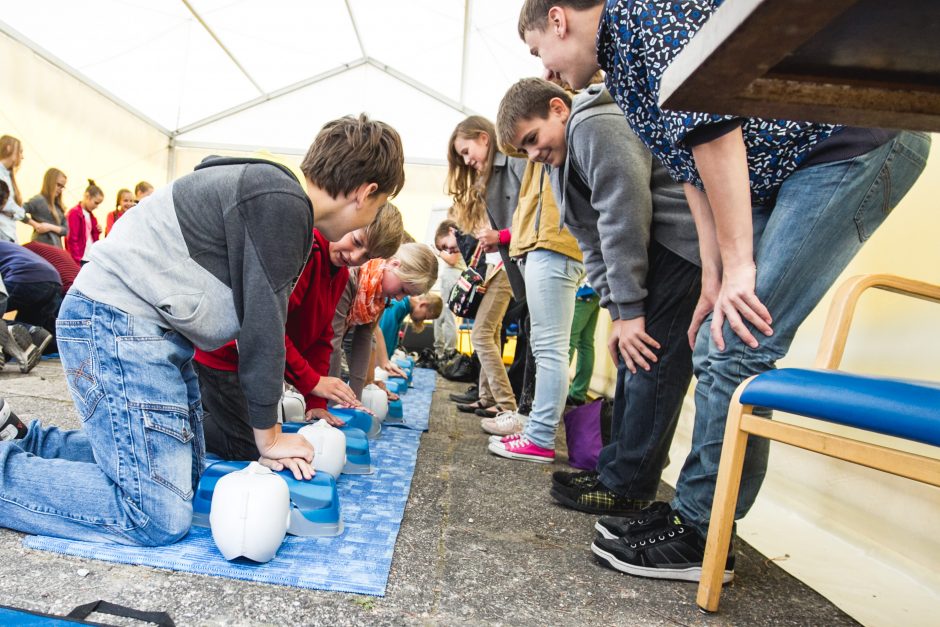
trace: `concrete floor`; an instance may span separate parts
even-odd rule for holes
[[[485,452],[485,438],[475,417],[457,413],[446,395],[466,387],[441,380],[435,396],[430,432],[423,436],[412,488],[396,550],[385,598],[305,590],[87,560],[22,548],[20,533],[0,529],[0,604],[64,615],[75,606],[100,599],[145,610],[166,610],[179,625],[400,625],[555,624],[578,625],[856,625],[852,619],[749,547],[739,542],[735,582],[725,588],[720,614],[704,616],[694,604],[694,584],[645,580],[615,573],[596,564],[589,550],[595,517],[556,506],[548,494],[551,471],[566,467],[562,460],[549,465],[507,461]],[[24,421],[34,418],[71,427],[78,426],[58,360],[44,362],[25,377],[10,366],[0,372],[0,392]],[[95,615],[106,623],[126,625],[141,623]]]

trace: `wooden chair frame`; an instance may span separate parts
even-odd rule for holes
[[[739,385],[732,398],[729,410],[696,604],[707,612],[717,612],[722,586],[722,576],[730,542],[747,441],[750,435],[763,437],[935,486],[940,487],[940,459],[934,459],[815,430],[774,421],[753,415],[753,405],[741,405],[740,396],[754,376]],[[836,292],[825,325],[814,367],[835,370],[839,368],[858,298],[868,288],[877,288],[934,302],[940,303],[940,286],[891,275],[875,274],[855,276],[845,281]]]

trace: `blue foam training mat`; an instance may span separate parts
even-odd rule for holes
[[[396,540],[409,492],[420,440],[419,425],[409,429],[387,429],[381,439],[370,442],[375,473],[371,475],[342,475],[337,483],[346,531],[340,536],[319,538],[288,536],[275,557],[268,563],[258,564],[245,559],[226,561],[215,546],[209,529],[196,527],[181,541],[165,547],[136,547],[69,540],[40,536],[26,536],[23,541],[26,547],[88,558],[260,582],[315,589],[360,593],[380,596],[384,595]],[[405,405],[407,426],[427,424],[435,378],[435,372],[418,369],[415,374],[417,394],[410,394]]]

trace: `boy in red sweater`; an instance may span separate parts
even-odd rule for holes
[[[308,421],[322,418],[335,425],[343,425],[342,421],[328,413],[326,406],[329,400],[344,404],[359,405],[356,395],[342,380],[328,375],[332,346],[332,320],[336,306],[349,278],[348,267],[360,265],[370,258],[391,256],[397,250],[403,231],[402,218],[397,208],[388,202],[369,226],[349,233],[336,242],[330,242],[318,231],[314,229],[314,242],[309,258],[290,296],[285,338],[286,356],[284,378],[306,398],[306,417]],[[197,349],[195,359],[204,411],[204,428],[207,451],[229,460],[257,459],[259,455],[248,419],[247,406],[239,383],[237,342],[232,342],[210,353]]]

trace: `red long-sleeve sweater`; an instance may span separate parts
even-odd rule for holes
[[[326,400],[311,393],[322,376],[327,376],[332,349],[332,322],[337,303],[349,278],[348,268],[331,266],[329,255],[329,243],[318,231],[314,229],[314,244],[309,258],[290,296],[285,338],[286,354],[285,379],[297,388],[305,397],[307,409],[326,408]],[[233,371],[238,370],[238,355],[236,342],[232,342],[214,351],[208,352],[196,349],[195,359],[202,365],[220,370]]]

